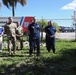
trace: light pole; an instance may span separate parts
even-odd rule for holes
[[[74,11],[73,18],[73,23],[75,27],[75,42],[76,40],[76,11]]]
[[[76,22],[75,24],[75,42],[76,40]]]

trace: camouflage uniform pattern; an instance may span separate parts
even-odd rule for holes
[[[12,24],[7,23],[4,27],[5,32],[7,35],[8,48],[8,51],[11,52],[11,51],[15,52],[16,50],[16,33],[17,25],[14,23],[10,23]],[[13,47],[12,48],[12,46],[13,46]]]
[[[23,47],[23,41],[22,37],[23,33],[23,29],[20,25],[19,27],[18,25],[16,33],[17,34],[16,38],[19,42],[20,40],[20,49],[24,48]]]

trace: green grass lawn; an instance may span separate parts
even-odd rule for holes
[[[0,75],[3,75],[1,74],[6,75],[76,75],[76,42],[72,41],[62,40],[57,40],[56,43],[56,54],[53,54],[52,50],[50,53],[47,52],[46,47],[41,47],[41,55],[39,57],[35,56],[37,55],[33,53],[33,54],[30,58],[29,55],[29,47],[24,47],[24,49],[22,50],[16,51],[16,54],[14,55],[10,55],[9,57],[7,49],[3,49],[3,51],[4,52],[0,53]]]

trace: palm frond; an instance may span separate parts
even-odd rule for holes
[[[9,8],[11,6],[16,6],[17,4],[17,0],[2,0],[4,5],[8,7]]]
[[[3,4],[8,8],[12,7],[13,17],[14,15],[14,6],[15,8],[18,2],[23,6],[26,4],[26,0],[2,0]]]
[[[23,7],[25,5],[27,0],[18,0],[18,1]]]
[[[3,4],[9,8],[8,1],[9,0],[2,0]]]

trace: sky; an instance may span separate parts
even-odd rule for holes
[[[20,6],[22,5],[18,3],[15,9],[15,16],[20,16],[18,17],[27,16],[35,16],[37,20],[38,19],[40,19],[44,18],[42,19],[52,20],[58,23],[59,25],[64,26],[71,26],[73,22],[72,17],[74,10],[76,10],[76,0],[27,0],[27,4],[24,6]],[[12,16],[12,13],[11,8],[9,9],[5,6],[2,4],[2,7],[0,9],[0,16],[3,17],[7,17]],[[72,19],[70,20],[62,20],[64,19]],[[1,3],[2,0],[0,0]]]

